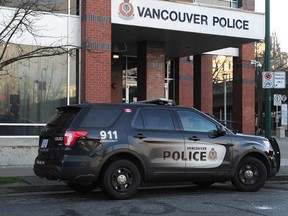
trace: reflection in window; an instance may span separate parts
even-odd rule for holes
[[[3,68],[0,72],[0,123],[6,123],[33,124],[46,123],[55,113],[55,108],[67,104],[67,93],[68,89],[67,76],[67,54],[59,56],[35,58],[18,61]],[[76,66],[77,60],[76,56],[77,52],[75,51],[72,56],[71,60],[70,75],[70,99],[77,103],[76,94]],[[36,47],[30,46],[9,45],[5,58],[10,58],[16,55],[20,48],[26,50],[31,50]],[[21,135],[35,135],[38,133],[38,129],[34,130],[31,126],[27,128],[23,127],[23,131],[29,131]],[[15,130],[9,126],[5,135],[15,135]],[[17,125],[17,129],[21,130],[21,127]],[[20,135],[22,131],[16,133]]]
[[[73,15],[79,15],[79,0],[50,0],[49,1],[45,0],[32,0],[34,1],[28,0],[20,0],[22,1],[16,0],[3,0],[5,1],[0,1],[0,6],[9,7],[19,8],[23,8],[27,9],[28,8],[37,11],[43,11],[57,13],[69,14],[68,7],[69,1],[70,1],[70,14]]]
[[[183,128],[184,131],[189,131],[206,132],[210,132],[216,130],[217,130],[217,128],[215,124],[207,119],[198,114],[194,112],[188,111],[178,111],[178,112]]]
[[[137,128],[141,128],[157,130],[174,130],[174,126],[170,111],[168,110],[156,110],[144,109],[146,110],[141,110],[141,114],[139,113],[135,120],[134,125]],[[143,118],[143,123],[142,121]],[[142,115],[142,119],[141,117]]]

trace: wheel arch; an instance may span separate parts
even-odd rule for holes
[[[266,155],[265,155],[261,152],[257,152],[253,151],[255,152],[249,152],[243,155],[242,157],[238,158],[237,162],[233,168],[232,176],[234,176],[234,175],[241,160],[245,159],[243,158],[251,157],[255,158],[259,160],[263,163],[266,168],[267,172],[267,179],[269,175],[270,177],[270,164],[268,159]]]
[[[141,179],[142,182],[147,176],[148,174],[144,161],[140,158],[140,156],[130,151],[118,151],[116,152],[115,152],[111,155],[108,156],[103,163],[100,170],[99,177],[100,182],[102,181],[105,170],[109,165],[115,161],[123,159],[126,160],[133,162],[138,168],[140,173]]]

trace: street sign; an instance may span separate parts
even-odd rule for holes
[[[281,94],[274,94],[274,106],[281,106],[282,102],[282,98]]]
[[[262,73],[262,88],[265,89],[270,89],[274,87],[274,82],[273,73],[271,72],[266,72],[268,71]]]
[[[285,88],[286,88],[286,73],[284,72],[274,72],[274,88],[280,89]]]

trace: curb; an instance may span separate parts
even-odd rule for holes
[[[18,193],[23,193],[42,192],[52,192],[67,191],[71,190],[68,186],[64,185],[51,185],[35,186],[31,185],[15,186],[10,185],[10,186],[0,188],[0,195]]]
[[[281,175],[277,175],[269,180],[270,181],[288,181],[288,174],[285,174]]]

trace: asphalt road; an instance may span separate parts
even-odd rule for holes
[[[138,216],[163,215],[167,216],[206,215],[232,215],[234,216],[241,215],[245,216],[250,215],[287,215],[288,205],[287,207],[288,193],[288,182],[280,182],[267,182],[264,188],[257,192],[247,193],[236,191],[231,184],[217,184],[207,189],[202,189],[196,186],[192,185],[177,187],[150,187],[140,190],[132,199],[126,200],[109,200],[99,189],[88,194],[80,194],[68,191],[64,192],[41,192],[0,195],[0,216],[6,216],[10,215],[17,216],[40,216],[84,216],[88,215],[131,216]]]

